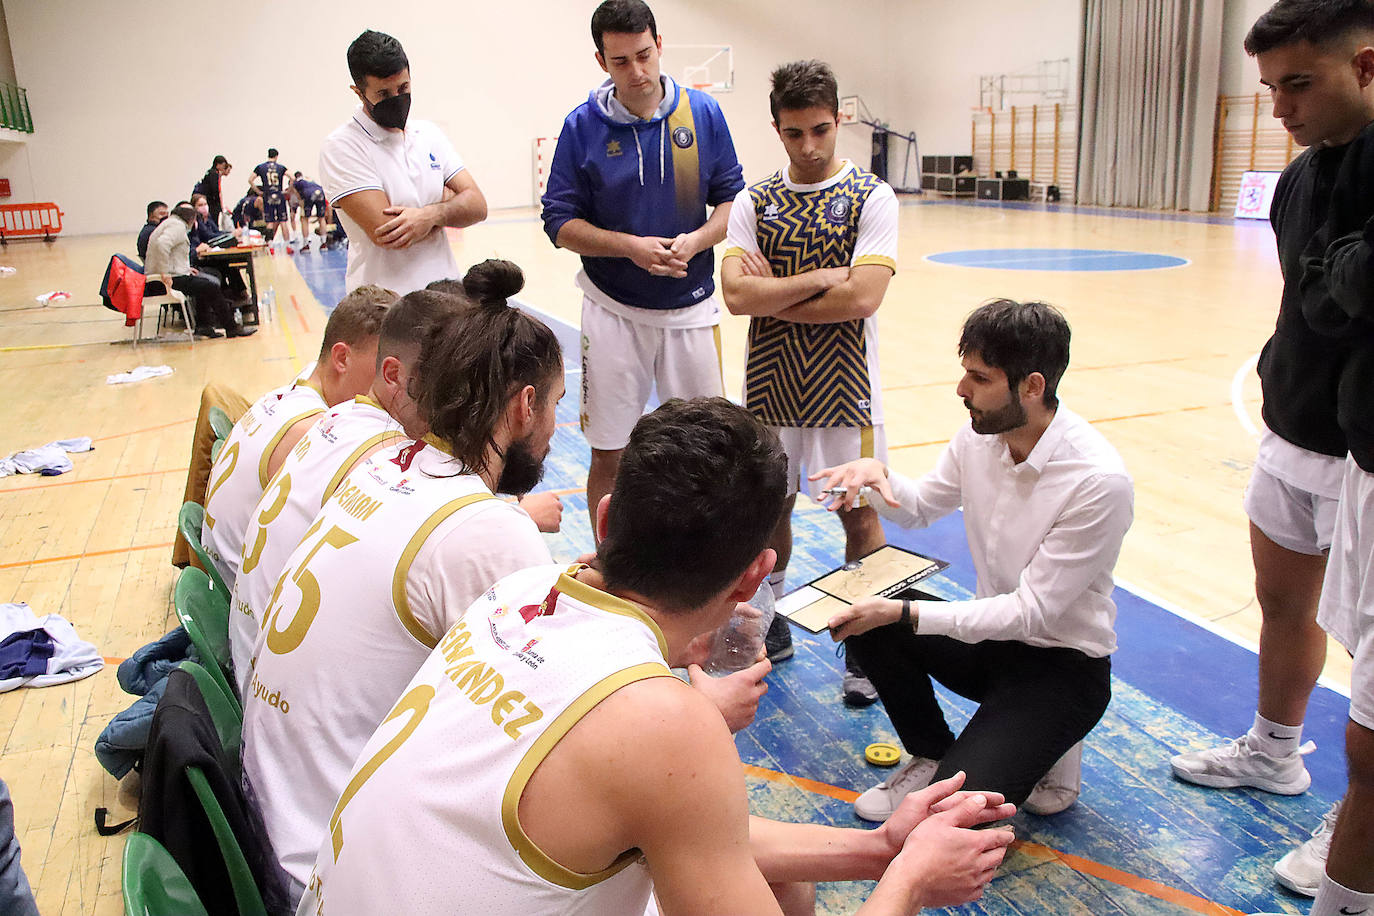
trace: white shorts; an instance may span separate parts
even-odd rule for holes
[[[788,459],[788,496],[804,489],[814,499],[819,499],[823,481],[806,481],[806,475],[860,458],[871,457],[887,464],[887,454],[884,427],[880,424],[870,427],[830,427],[824,428],[770,427],[779,437]]]
[[[1374,730],[1374,475],[1364,471],[1348,456],[1335,530],[1318,610],[1318,624],[1353,654],[1350,718],[1365,727]]]
[[[724,395],[719,326],[673,329],[640,324],[616,315],[584,296],[581,332],[581,429],[591,448],[601,450],[624,449],[655,384],[660,400]]]
[[[1305,490],[1278,478],[1257,464],[1245,491],[1244,506],[1248,518],[1274,543],[1293,552],[1311,555],[1321,555],[1331,547],[1338,500]]]

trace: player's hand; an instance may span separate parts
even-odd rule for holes
[[[891,489],[886,466],[880,461],[870,458],[861,458],[844,464],[823,469],[808,476],[809,481],[823,480],[822,489],[827,490],[840,487],[847,488],[844,496],[830,495],[821,501],[831,511],[854,508],[860,496],[860,488],[866,486],[878,493],[889,506],[900,506]]]
[[[767,259],[761,252],[754,251],[752,252],[744,252],[738,255],[745,276],[770,278],[774,276],[771,265]]]
[[[1007,819],[1015,814],[1015,806],[1006,802],[1003,794],[992,792],[968,792],[960,790],[965,781],[965,773],[961,772],[908,795],[893,814],[876,832],[887,844],[893,856],[900,852],[910,833],[920,824],[935,814],[956,809],[966,804],[969,799],[976,797],[984,799],[985,808],[976,816],[975,825]]]
[[[551,491],[527,494],[519,499],[519,505],[531,518],[542,533],[556,533],[560,530],[563,507],[559,496]]]
[[[995,874],[1015,836],[1010,829],[969,829],[986,821],[990,807],[983,793],[970,793],[956,805],[926,818],[907,837],[902,849],[885,874],[884,881],[890,876],[912,885],[914,892],[911,902],[915,907],[942,907],[962,904],[979,898]]]
[[[395,250],[404,249],[422,240],[434,229],[436,224],[427,207],[416,208],[390,206],[383,209],[383,215],[393,218],[377,227],[373,234],[375,240],[379,247]]]
[[[642,269],[654,276],[681,278],[686,276],[687,260],[674,253],[671,247],[673,240],[661,237],[643,237],[631,236],[627,248],[626,256]]]
[[[833,641],[839,642],[851,636],[857,635],[882,626],[898,622],[901,616],[901,601],[873,596],[855,602],[845,609],[834,614],[828,621],[829,632]]]
[[[699,665],[691,664],[688,669],[691,685],[707,697],[720,711],[731,732],[736,733],[751,724],[757,712],[758,702],[768,689],[764,679],[771,670],[771,662],[765,657],[748,668],[724,676],[714,677],[705,673]]]
[[[689,262],[696,255],[710,246],[695,232],[681,233],[673,239],[669,246],[670,251],[684,262]]]

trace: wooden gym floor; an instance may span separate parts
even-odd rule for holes
[[[1074,328],[1073,356],[1060,393],[1065,404],[1097,425],[1121,452],[1136,482],[1136,518],[1118,565],[1122,615],[1114,707],[1089,741],[1083,802],[1059,818],[1017,820],[1024,841],[984,902],[963,911],[994,913],[1217,913],[1306,906],[1276,891],[1266,869],[1341,792],[1343,699],[1330,689],[1317,692],[1313,792],[1299,799],[1191,790],[1168,778],[1168,755],[1244,731],[1254,708],[1254,657],[1226,640],[1254,644],[1259,629],[1241,498],[1254,456],[1259,390],[1252,359],[1271,331],[1281,286],[1269,226],[1211,218],[908,199],[902,208],[900,266],[879,317],[887,433],[892,465],[914,475],[926,470],[966,414],[952,390],[961,370],[953,348],[964,315],[987,297],[1039,298],[1062,307]],[[329,307],[342,292],[342,255],[259,256],[259,283],[276,291],[276,310],[251,339],[130,344],[120,316],[100,308],[96,291],[109,254],[133,249],[136,223],[127,235],[10,244],[0,260],[19,272],[0,280],[0,383],[12,393],[0,405],[0,456],[62,438],[90,435],[97,443],[66,476],[0,479],[0,601],[26,601],[37,614],[61,613],[109,659],[121,659],[172,627],[170,550],[200,388],[214,379],[255,397],[313,359]],[[115,782],[96,764],[91,746],[109,718],[133,700],[118,689],[112,665],[85,682],[0,695],[0,774],[13,792],[24,863],[44,914],[118,914],[121,838],[100,838],[92,827],[92,809],[115,804]],[[796,661],[780,665],[757,724],[739,738],[758,812],[853,825],[846,800],[883,776],[858,760],[865,743],[891,735],[880,708],[855,713],[839,705],[837,664],[827,644],[803,638]],[[526,269],[525,300],[570,330],[579,322],[574,257],[549,245],[532,210],[510,210],[451,238],[460,265],[505,256]],[[1012,270],[942,265],[925,256],[950,251],[1029,248],[1113,250],[1178,256],[1187,262],[1169,269],[1105,271],[1051,270],[1054,259],[1027,253]],[[590,544],[581,494],[587,456],[568,397],[546,485],[566,492],[565,530],[551,545],[560,559]],[[814,508],[800,507],[792,585],[833,564],[841,549],[837,524]],[[973,587],[957,517],[909,543],[953,563],[940,586],[952,598]],[[737,396],[743,373],[744,320],[724,319],[726,388]],[[160,363],[175,369],[171,376],[119,387],[104,383],[108,374]],[[863,886],[838,885],[821,890],[825,912],[851,912]],[[1349,658],[1332,642],[1325,678],[1340,691],[1349,683]],[[71,299],[40,307],[35,295],[69,290]],[[967,709],[951,702],[954,723]]]

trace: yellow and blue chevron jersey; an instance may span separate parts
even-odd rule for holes
[[[870,350],[877,342],[869,339],[864,318],[828,324],[801,324],[763,315],[750,320],[745,391],[746,407],[768,425],[799,427],[864,427],[873,425],[873,380],[870,376]],[[854,256],[861,216],[871,194],[884,184],[874,174],[854,166],[836,183],[816,190],[789,189],[781,171],[747,188],[755,216],[757,244],[770,263],[775,276],[784,277],[818,269],[875,263],[895,269],[893,258],[877,254]]]

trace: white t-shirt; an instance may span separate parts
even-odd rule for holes
[[[260,622],[286,560],[349,470],[371,449],[390,440],[406,439],[398,423],[370,397],[358,396],[325,412],[294,447],[268,485],[253,512],[243,544],[241,566],[233,587],[229,631],[231,654],[241,691],[246,687],[249,663],[260,630]]]
[[[233,588],[240,568],[244,538],[256,506],[269,480],[268,465],[271,455],[287,430],[298,421],[323,412],[326,407],[323,393],[311,383],[294,382],[268,393],[251,406],[235,424],[210,472],[205,499],[205,519],[201,534],[202,544],[228,587]]]
[[[445,183],[466,166],[446,138],[431,122],[410,119],[403,133],[380,128],[359,105],[350,120],[331,133],[322,144],[319,162],[320,181],[349,238],[346,289],[350,291],[364,284],[374,284],[403,295],[436,280],[461,277],[443,227],[437,228],[424,238],[405,249],[393,250],[378,247],[338,204],[343,199],[362,190],[382,190],[393,207],[421,207],[441,202]]]
[[[575,874],[547,857],[521,830],[517,809],[528,779],[556,743],[604,698],[632,682],[669,675],[661,631],[639,608],[576,580],[556,565],[516,572],[485,593],[447,634],[403,691],[389,716],[363,748],[330,819],[298,913],[337,915],[391,913],[430,916],[460,912],[490,916],[644,914],[652,886],[648,872],[634,850],[597,874]]]
[[[534,522],[516,506],[494,497],[476,475],[461,474],[459,464],[437,445],[423,440],[383,449],[347,476],[286,562],[262,621],[253,665],[248,668],[244,704],[244,769],[276,855],[286,872],[302,883],[308,878],[332,808],[361,749],[440,638],[491,584],[516,570],[552,561]]]

